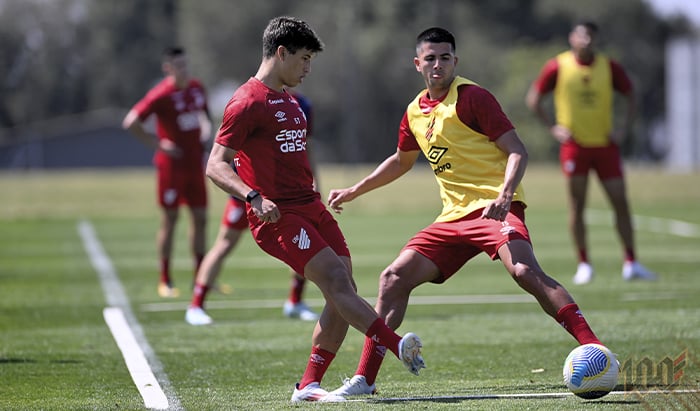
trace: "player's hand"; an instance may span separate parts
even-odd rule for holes
[[[251,203],[251,207],[254,213],[258,219],[265,223],[275,223],[280,220],[281,214],[276,204],[272,201],[268,199],[261,196],[257,196],[257,197],[253,199]]]
[[[573,137],[572,131],[563,126],[557,124],[551,127],[549,131],[552,136],[560,143],[565,143],[572,139]]]
[[[343,209],[341,205],[345,202],[351,201],[354,197],[350,188],[344,189],[336,189],[330,190],[327,201],[328,205],[333,211],[337,213],[341,213]]]
[[[491,219],[499,221],[504,221],[508,214],[510,207],[511,201],[504,198],[499,197],[484,208],[481,218]]]
[[[620,145],[624,142],[626,134],[625,131],[621,130],[615,130],[610,133],[609,138],[610,142],[611,142],[619,146]]]
[[[181,149],[172,141],[167,139],[160,139],[159,142],[158,149],[165,153],[167,155],[173,158],[180,158],[183,154]]]

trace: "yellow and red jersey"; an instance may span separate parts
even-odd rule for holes
[[[449,92],[439,101],[427,101],[426,90],[422,91],[408,106],[399,133],[399,150],[406,151],[420,149],[430,163],[439,186],[443,209],[436,222],[453,221],[487,205],[498,196],[503,186],[507,156],[493,141],[513,127],[492,95],[472,81],[457,76],[452,83]],[[523,186],[517,186],[513,201],[524,201]]]

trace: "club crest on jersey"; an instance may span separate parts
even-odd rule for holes
[[[426,140],[429,141],[430,141],[433,135],[435,122],[435,116],[434,114],[431,118],[426,131],[425,136]]]

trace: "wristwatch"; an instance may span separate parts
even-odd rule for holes
[[[251,203],[253,199],[254,199],[259,196],[260,196],[260,194],[259,192],[255,190],[251,190],[246,196],[246,202]]]

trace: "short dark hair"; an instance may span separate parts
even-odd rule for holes
[[[455,39],[452,33],[447,30],[443,28],[437,27],[432,27],[425,30],[418,35],[416,41],[416,48],[420,47],[421,43],[425,42],[434,43],[451,43],[453,53],[456,49]]]
[[[273,56],[279,46],[283,46],[293,54],[299,50],[305,48],[314,53],[322,51],[324,46],[321,40],[307,23],[297,18],[285,16],[272,18],[263,32],[263,57],[268,58]]]
[[[572,27],[572,30],[579,26],[583,26],[584,27],[592,33],[597,35],[599,31],[599,27],[597,23],[591,20],[578,20],[580,21],[576,21]]]
[[[185,50],[183,47],[179,46],[168,46],[170,47],[166,47],[163,51],[162,56],[163,61],[170,61],[174,58],[185,54]]]

